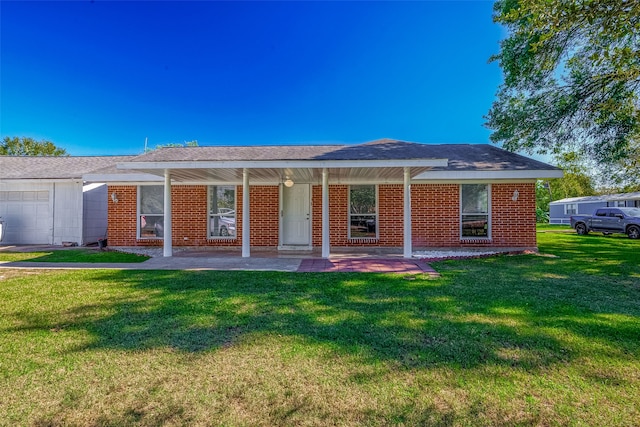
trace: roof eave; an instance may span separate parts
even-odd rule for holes
[[[460,180],[489,179],[542,179],[559,178],[563,177],[563,171],[559,169],[554,169],[550,170],[492,170],[488,171],[476,170],[457,171],[453,170],[426,171],[414,177],[413,180],[440,180],[438,179],[449,180],[453,179]]]
[[[382,159],[378,160],[280,160],[258,161],[253,160],[233,161],[190,161],[178,162],[174,161],[168,162],[135,162],[119,163],[117,169],[149,170],[184,169],[237,169],[241,168],[256,169],[289,168],[335,168],[360,167],[447,167],[448,163],[448,159],[417,159],[387,160]]]

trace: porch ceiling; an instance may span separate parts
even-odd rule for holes
[[[403,183],[403,167],[339,167],[337,168],[328,168],[330,184],[368,182],[389,183],[394,182]],[[305,183],[320,184],[322,180],[322,168],[290,167],[282,168],[249,168],[249,175],[251,184],[271,184],[283,182],[287,178],[292,180],[296,183]],[[174,182],[197,182],[242,183],[243,168],[179,168],[170,170],[171,177]],[[139,168],[138,171],[158,176],[164,176],[164,169],[149,169]],[[422,167],[415,166],[410,168],[412,178],[432,168]]]

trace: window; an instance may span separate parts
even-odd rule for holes
[[[564,204],[565,211],[565,215],[573,215],[577,214],[577,204],[575,203]]]
[[[461,236],[464,238],[489,238],[489,184],[463,184],[461,187]]]
[[[138,208],[138,214],[139,220],[138,224],[139,230],[139,238],[163,238],[164,234],[164,186],[154,185],[152,186],[139,186]]]
[[[375,185],[354,185],[350,186],[349,197],[349,204],[350,208],[349,215],[349,238],[362,238],[373,239],[377,238],[377,189]]]
[[[595,214],[595,216],[604,217],[606,217],[608,214],[609,210],[605,209],[598,209]]]
[[[626,207],[626,202],[624,201],[614,201],[610,203],[610,206],[615,207]]]
[[[235,186],[209,186],[209,229],[208,234],[210,238],[236,238],[236,190]]]

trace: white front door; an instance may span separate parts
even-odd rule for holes
[[[310,193],[310,184],[295,184],[291,187],[283,186],[282,213],[281,221],[282,241],[282,246],[311,246]]]

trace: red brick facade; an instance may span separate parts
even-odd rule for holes
[[[411,184],[412,212],[412,240],[414,248],[441,247],[495,247],[528,248],[536,247],[535,212],[535,183],[491,184],[491,228],[490,239],[460,239],[460,184]],[[378,239],[349,239],[349,209],[348,205],[349,185],[329,185],[330,243],[332,247],[402,247],[404,226],[403,213],[404,196],[402,184],[380,184],[378,188]],[[241,247],[242,237],[242,186],[237,186],[236,197],[237,208],[236,225],[237,236],[231,239],[207,238],[207,185],[173,185],[172,190],[173,246]],[[162,239],[137,239],[137,186],[110,185],[108,192],[118,194],[118,203],[108,200],[108,238],[110,246],[162,246]],[[280,190],[278,186],[265,186],[255,185],[250,188],[251,212],[251,246],[276,248],[279,243],[280,217]],[[312,185],[311,192],[312,246],[321,247],[322,225],[322,186]],[[518,199],[513,201],[514,191],[518,192]]]

